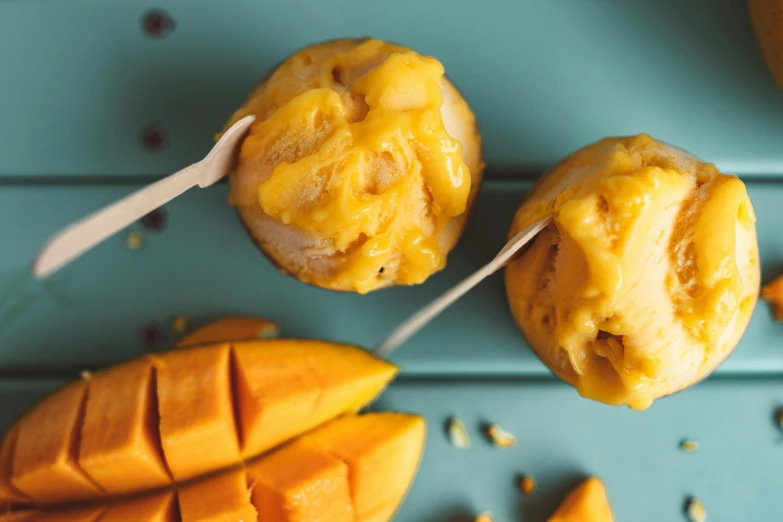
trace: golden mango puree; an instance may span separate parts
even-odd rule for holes
[[[390,284],[418,284],[445,265],[446,255],[456,239],[442,237],[451,220],[464,215],[472,196],[472,172],[462,155],[462,144],[448,133],[442,113],[444,102],[444,68],[438,61],[378,40],[330,42],[298,53],[276,71],[234,116],[229,124],[251,113],[258,117],[242,147],[236,177],[244,180],[232,180],[231,201],[241,209],[259,209],[267,217],[307,237],[311,244],[295,254],[331,259],[328,268],[320,270],[287,261],[285,252],[267,251],[279,265],[306,281],[331,288],[365,292]],[[475,120],[464,102],[457,105],[475,130]],[[476,158],[472,170],[481,171]]]
[[[626,404],[639,410],[648,407],[655,398],[675,392],[707,376],[733,350],[747,325],[756,301],[759,287],[759,262],[755,231],[755,216],[744,185],[737,177],[721,174],[713,165],[701,163],[683,152],[645,136],[626,138],[608,138],[575,153],[552,170],[539,183],[516,214],[510,236],[549,213],[554,214],[554,222],[537,237],[530,249],[508,266],[506,277],[508,296],[515,317],[530,344],[545,363],[587,397],[612,404]]]

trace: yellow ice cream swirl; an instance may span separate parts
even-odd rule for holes
[[[471,186],[470,171],[463,161],[460,144],[447,133],[441,114],[443,66],[436,60],[410,51],[395,52],[354,79],[349,76],[364,59],[388,44],[373,39],[335,58],[331,68],[333,77],[323,84],[305,85],[300,93],[276,92],[273,75],[259,104],[290,97],[253,128],[242,149],[242,163],[275,161],[278,143],[302,143],[293,161],[279,161],[257,188],[257,201],[264,213],[282,223],[306,230],[345,254],[342,267],[335,277],[356,282],[359,292],[372,289],[377,274],[392,255],[399,259],[398,278],[402,284],[420,283],[446,263],[437,238],[450,219],[465,212]],[[231,121],[250,113],[264,115],[264,107],[254,106],[253,101]],[[320,142],[312,144],[311,136],[324,136]]]

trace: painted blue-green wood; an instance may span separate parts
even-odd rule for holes
[[[114,363],[139,354],[145,349],[138,333],[147,322],[169,323],[172,317],[182,313],[199,323],[226,314],[258,314],[280,322],[286,335],[349,341],[371,348],[409,315],[488,260],[502,247],[508,225],[527,184],[489,181],[485,187],[460,247],[451,255],[447,269],[422,285],[385,290],[366,295],[342,294],[314,288],[280,274],[253,246],[226,200],[226,185],[190,192],[166,207],[168,225],[161,233],[144,232],[145,247],[135,252],[125,246],[125,233],[116,236],[41,285],[28,280],[25,272],[31,258],[47,237],[64,224],[132,190],[133,186],[77,186],[9,187],[0,190],[0,244],[4,245],[0,263],[0,370],[72,370]],[[393,356],[406,373],[424,375],[548,375],[547,371],[526,346],[508,312],[502,276],[498,274],[463,298]],[[719,371],[730,374],[783,374],[783,327],[772,321],[767,305],[761,302],[743,342]],[[780,224],[783,219],[783,184],[752,182],[748,186],[758,217],[762,262],[767,280],[783,268],[783,244]]]
[[[213,135],[265,72],[302,45],[337,37],[371,35],[397,41],[439,58],[474,107],[481,123],[490,175],[516,175],[538,172],[569,152],[606,135],[648,133],[689,150],[726,170],[744,174],[781,174],[783,170],[783,97],[765,70],[753,39],[744,0],[658,0],[654,1],[556,0],[427,0],[364,1],[352,0],[192,0],[188,1],[94,0],[44,1],[0,1],[0,176],[159,175],[169,173],[198,158],[209,148]],[[140,30],[140,17],[150,7],[165,8],[177,22],[174,31],[163,39],[149,39]],[[168,148],[150,155],[137,145],[140,130],[152,122],[166,131]]]
[[[569,152],[606,135],[648,133],[749,178],[783,179],[783,97],[766,72],[754,42],[744,0],[607,1],[603,0],[397,0],[393,2],[349,0],[164,0],[153,3],[140,0],[0,0],[0,430],[60,382],[42,377],[47,373],[68,374],[121,361],[145,351],[139,329],[151,320],[167,328],[174,315],[185,314],[196,324],[227,314],[264,315],[280,322],[286,335],[345,340],[371,347],[402,319],[488,259],[503,242],[507,226],[526,186],[521,183],[487,183],[466,235],[445,271],[419,287],[392,289],[367,296],[341,295],[309,287],[277,273],[249,242],[225,200],[225,186],[190,193],[167,207],[169,225],[160,233],[145,233],[145,248],[131,253],[120,234],[47,282],[34,284],[25,274],[29,261],[46,237],[65,224],[134,189],[135,183],[112,185],[110,179],[148,178],[169,173],[199,158],[210,147],[212,135],[263,74],[298,47],[329,38],[370,35],[397,41],[440,58],[481,119],[489,178],[534,176]],[[403,379],[384,394],[377,407],[420,412],[429,418],[430,435],[422,469],[398,521],[470,520],[478,511],[491,510],[497,521],[542,522],[578,477],[595,472],[605,479],[619,522],[681,521],[684,497],[697,494],[707,504],[710,522],[778,520],[783,510],[780,433],[772,422],[772,412],[783,403],[783,329],[760,303],[744,341],[712,380],[659,402],[643,413],[591,403],[553,379],[525,346],[508,313],[501,276],[495,276],[446,312],[393,357],[403,366]],[[783,183],[757,181],[748,185],[759,219],[759,235],[765,281],[783,270]],[[519,436],[519,446],[508,451],[491,448],[478,436],[478,423],[496,420]],[[177,23],[172,33],[160,40],[143,36],[139,19],[150,7],[166,9]],[[447,415],[460,415],[473,432],[474,448],[461,452],[449,446],[441,428]],[[153,153],[139,146],[139,132],[152,123],[165,132],[166,148]],[[541,487],[531,499],[519,499],[512,476],[518,472],[532,473]],[[691,456],[676,449],[682,437],[698,438],[702,451]]]
[[[709,522],[754,522],[779,520],[783,507],[783,475],[780,471],[783,435],[772,421],[774,412],[783,402],[783,390],[778,382],[722,380],[701,384],[688,391],[660,401],[643,413],[593,403],[576,397],[567,386],[553,383],[398,382],[383,394],[374,409],[422,413],[428,420],[428,440],[420,472],[396,520],[407,522],[471,522],[477,512],[492,511],[496,522],[544,522],[568,490],[586,475],[598,475],[605,481],[618,522],[685,521],[682,510],[686,497],[695,495],[706,504]],[[0,430],[4,429],[26,408],[63,383],[55,380],[22,381],[0,380],[0,396],[12,398],[8,407],[0,408]],[[473,447],[463,450],[451,446],[443,430],[447,417],[456,415],[469,427]],[[513,449],[497,449],[483,438],[480,425],[494,421],[515,434],[518,441]],[[538,481],[538,490],[526,499],[518,493],[515,476],[527,472]],[[701,447],[697,453],[685,454],[677,448],[683,438],[697,439]]]

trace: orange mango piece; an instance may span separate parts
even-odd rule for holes
[[[72,383],[46,398],[21,418],[17,425],[18,434],[13,462],[12,482],[15,487],[34,500],[46,504],[62,501],[70,501],[99,496],[104,493],[85,475],[77,463],[76,444],[83,414],[84,401],[88,388],[88,382],[81,380]]]
[[[381,506],[362,515],[357,516],[356,521],[359,522],[387,522],[391,521],[396,513],[399,509],[399,503],[392,503]]]
[[[0,507],[18,503],[25,504],[31,501],[13,486],[11,480],[13,469],[14,454],[16,447],[18,431],[15,425],[5,436],[0,447]]]
[[[88,506],[86,507],[62,508],[49,511],[41,511],[28,520],[31,522],[97,522],[101,517],[106,508],[103,506]]]
[[[298,440],[248,466],[247,474],[252,494],[252,501],[259,511],[259,520],[266,522],[311,522],[315,520],[327,522],[353,522],[355,518],[351,500],[347,466],[321,448],[304,440]]]
[[[251,522],[259,519],[256,509],[250,501],[250,494],[245,470],[237,470],[229,472],[180,488],[178,495],[182,522]]]
[[[87,400],[79,452],[79,464],[86,474],[109,494],[119,494],[155,488],[168,484],[171,480],[162,455],[158,433],[157,405],[154,401],[154,389],[153,368],[149,359],[141,358],[98,373],[91,378],[89,396]]]
[[[572,490],[553,515],[549,518],[547,522],[615,522],[604,484],[597,477],[591,477]]]
[[[27,522],[33,519],[39,512],[32,510],[21,510],[19,511],[9,511],[4,513],[0,513],[0,522]]]
[[[233,409],[233,401],[230,378],[230,344],[198,347],[186,350],[177,350],[163,354],[156,360],[158,404],[160,417],[160,437],[164,455],[170,471],[175,480],[181,481],[235,464],[240,460],[239,448]]]
[[[179,522],[175,508],[175,495],[172,491],[149,495],[111,504],[101,518],[100,522]]]
[[[278,328],[276,324],[261,318],[243,317],[227,317],[212,322],[193,331],[185,336],[177,343],[177,348],[202,344],[272,338],[278,335]]]
[[[316,426],[345,413],[354,413],[366,406],[381,393],[398,372],[398,368],[394,365],[376,357],[365,350],[357,347],[322,342],[318,342],[318,349],[308,350],[309,365],[315,372],[321,388],[321,393],[312,424]]]
[[[778,321],[783,321],[783,275],[780,275],[771,282],[761,288],[760,293],[761,297],[769,303],[773,313],[774,318]]]
[[[362,517],[382,508],[390,506],[396,508],[401,502],[416,473],[424,447],[426,427],[424,419],[415,415],[392,412],[385,412],[339,418],[305,437],[348,465],[353,504],[357,517]]]
[[[309,367],[307,356],[309,346],[303,346],[300,341],[282,341],[237,343],[233,347],[236,362],[237,396],[242,438],[242,455],[249,457],[257,455],[314,427],[313,415],[321,392],[318,382]]]

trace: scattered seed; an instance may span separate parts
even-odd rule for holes
[[[707,514],[706,509],[702,502],[698,499],[694,497],[689,499],[686,510],[686,514],[690,522],[706,522],[706,518]]]
[[[537,483],[535,481],[531,476],[527,475],[522,475],[519,481],[519,485],[521,492],[525,495],[529,495],[535,491],[537,487]]]
[[[80,375],[82,379],[87,381],[91,379],[92,378],[92,374],[91,372],[87,370],[84,370],[80,372]]]
[[[169,34],[174,29],[174,22],[169,14],[161,10],[156,9],[146,12],[143,16],[141,22],[141,26],[144,33],[148,36],[154,38],[162,38]]]
[[[173,319],[172,324],[174,331],[181,334],[187,332],[189,325],[189,320],[187,316],[183,315],[179,315]]]
[[[160,231],[165,228],[166,220],[166,212],[161,208],[152,211],[141,218],[141,225],[146,229],[152,231]]]
[[[775,416],[775,420],[778,427],[782,432],[783,430],[783,408],[781,408],[776,411]]]
[[[690,453],[699,451],[699,445],[698,441],[689,439],[685,439],[681,441],[679,446],[682,451]]]
[[[127,234],[126,239],[126,246],[131,250],[138,250],[143,247],[144,243],[144,238],[142,234],[138,232],[134,231]]]
[[[140,141],[142,146],[147,150],[151,152],[159,151],[165,147],[166,143],[165,135],[162,129],[155,125],[149,125],[143,129],[140,134]]]
[[[496,424],[492,424],[487,427],[486,432],[488,437],[493,444],[499,447],[504,448],[512,447],[516,444],[516,440],[514,436]]]
[[[480,514],[475,518],[475,522],[493,522],[493,518],[489,512],[485,512],[481,514]]]
[[[139,334],[144,345],[149,348],[157,348],[165,341],[166,335],[163,329],[157,324],[153,323],[144,326]]]
[[[459,448],[468,448],[471,444],[469,435],[465,426],[457,417],[452,417],[448,423],[448,434],[453,445]]]

